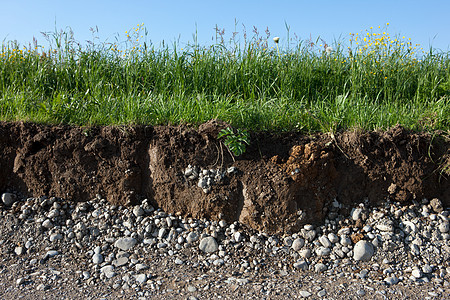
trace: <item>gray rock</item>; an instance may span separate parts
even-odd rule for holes
[[[439,231],[442,233],[445,233],[449,232],[449,222],[442,222],[444,223],[440,223],[439,227]]]
[[[3,193],[1,197],[2,198],[2,202],[7,206],[11,206],[16,200],[16,196],[14,194],[10,193]]]
[[[430,205],[435,212],[438,213],[442,212],[443,211],[443,207],[441,201],[439,199],[435,198],[430,201]]]
[[[138,283],[142,284],[147,281],[147,275],[145,274],[137,274],[139,275],[135,275],[135,279]]]
[[[317,249],[316,250],[316,254],[319,256],[326,256],[330,255],[331,251],[330,248],[327,248],[322,246]]]
[[[399,281],[399,279],[394,275],[389,277],[388,277],[383,280],[389,285],[394,285],[398,283]]]
[[[214,238],[209,236],[204,238],[200,241],[199,248],[202,251],[206,253],[210,253],[214,252],[218,250],[218,245],[215,239]]]
[[[46,219],[46,221],[45,219],[43,223],[42,221],[42,226],[45,228],[49,229],[53,227],[54,226],[52,222],[48,219]]]
[[[327,266],[325,264],[321,263],[317,263],[314,267],[315,272],[318,272],[319,273],[324,271],[327,270]]]
[[[374,253],[374,247],[372,243],[364,240],[359,240],[355,245],[353,251],[353,259],[357,260],[358,261],[369,261],[373,255]]]
[[[295,262],[293,265],[293,266],[295,269],[306,270],[304,271],[308,270],[308,266],[309,267],[306,261],[302,260],[301,261]]]
[[[423,274],[422,273],[420,269],[416,268],[414,268],[411,273],[413,277],[417,278],[417,279],[421,278]]]
[[[133,208],[133,213],[136,217],[141,216],[145,214],[145,212],[142,208],[142,207],[138,205]]]
[[[327,236],[323,235],[319,237],[319,242],[326,248],[328,248],[332,246],[332,243],[330,241]]]
[[[17,247],[15,247],[14,251],[16,255],[20,256],[21,255],[25,252],[23,247],[19,246]]]
[[[300,238],[298,238],[294,240],[291,247],[294,251],[298,251],[303,247],[305,243],[304,239]]]
[[[114,266],[110,265],[106,265],[104,266],[100,269],[101,273],[102,273],[108,278],[112,278],[114,275],[115,277]]]
[[[139,263],[135,265],[136,272],[137,270],[138,272],[144,270],[148,269],[148,266],[144,264],[140,263]]]
[[[198,234],[194,232],[190,232],[187,236],[186,239],[187,243],[192,243],[198,240]]]
[[[115,247],[116,247],[124,251],[126,251],[132,248],[137,242],[138,241],[134,238],[130,237],[119,238],[115,243]]]
[[[93,263],[96,264],[100,264],[102,263],[104,259],[102,254],[96,253],[95,253],[92,258]]]
[[[300,295],[304,298],[310,297],[312,294],[310,292],[306,291],[300,291]]]
[[[50,258],[51,258],[55,256],[60,254],[59,251],[55,250],[50,250],[46,253],[45,257]]]
[[[426,264],[422,266],[422,271],[424,274],[428,274],[432,273],[433,269],[429,264]]]
[[[124,256],[123,256],[121,257],[120,257],[113,261],[113,265],[116,267],[120,267],[125,265],[127,264],[129,260],[128,257]]]

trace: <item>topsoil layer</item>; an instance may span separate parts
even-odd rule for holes
[[[190,215],[195,218],[224,219],[228,222],[238,221],[255,229],[271,232],[296,231],[301,224],[322,222],[334,199],[348,207],[365,201],[374,206],[388,200],[407,203],[415,200],[439,198],[446,207],[450,207],[450,140],[448,134],[413,133],[399,126],[383,132],[345,132],[334,135],[320,134],[306,136],[298,133],[252,133],[250,145],[245,153],[234,160],[222,141],[217,139],[218,132],[228,125],[218,121],[211,121],[196,128],[186,126],[82,127],[64,126],[48,126],[29,123],[0,123],[0,193],[8,191],[28,196],[54,196],[76,201],[85,201],[100,196],[117,205],[133,205],[145,198],[150,199],[155,206],[174,214]],[[213,184],[208,194],[198,187],[196,180],[190,180],[183,174],[188,164],[204,169],[224,170],[235,165],[237,172],[228,174],[219,184]]]

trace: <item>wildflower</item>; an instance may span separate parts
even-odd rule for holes
[[[331,53],[333,50],[333,48],[329,46],[327,47],[326,48],[326,52],[327,54],[331,54]]]
[[[278,37],[274,37],[273,40],[277,45],[279,43],[279,39],[281,38]]]

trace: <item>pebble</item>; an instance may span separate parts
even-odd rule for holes
[[[304,298],[310,297],[312,294],[310,292],[306,291],[302,291],[304,290],[300,291],[300,295]]]
[[[372,243],[364,240],[359,240],[355,245],[353,251],[353,258],[358,261],[369,261],[373,255],[374,253],[374,247]]]
[[[303,247],[305,243],[304,239],[300,238],[296,238],[293,242],[291,246],[294,251],[298,251]]]
[[[135,238],[129,237],[125,237],[117,240],[114,245],[118,248],[124,251],[128,251],[129,250],[134,246],[136,245],[137,241]]]
[[[216,241],[213,237],[205,237],[200,241],[199,248],[202,251],[206,253],[210,253],[215,252],[218,250],[218,245]]]
[[[12,205],[16,200],[16,198],[14,194],[10,193],[3,193],[1,196],[2,202],[7,206],[12,206]]]
[[[92,258],[93,263],[96,264],[100,264],[102,263],[104,259],[102,254],[96,253],[95,253]]]

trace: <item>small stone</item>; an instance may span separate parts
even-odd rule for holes
[[[216,241],[213,237],[205,237],[200,241],[199,248],[202,251],[206,253],[210,253],[214,252],[218,250],[218,245]]]
[[[123,256],[121,257],[120,257],[113,261],[113,265],[116,267],[120,267],[125,265],[127,264],[129,260],[128,257],[124,256]]]
[[[145,274],[137,274],[139,275],[135,275],[135,279],[138,283],[142,284],[147,281],[147,275]]]
[[[318,263],[314,266],[315,272],[320,273],[326,270],[327,270],[327,266],[325,264],[321,263]]]
[[[394,275],[389,277],[388,277],[383,280],[389,285],[394,285],[398,283],[399,281],[399,279]]]
[[[194,286],[191,286],[191,285],[187,287],[188,292],[196,292],[197,290],[198,289]]]
[[[413,277],[417,278],[418,279],[422,277],[422,273],[420,269],[416,268],[414,269],[413,269],[411,273]]]
[[[103,262],[103,258],[104,259],[102,254],[97,253],[93,255],[92,260],[94,264],[101,264]]]
[[[50,258],[51,258],[59,254],[59,251],[54,250],[50,250],[46,253],[45,257]]]
[[[190,232],[187,236],[186,238],[186,242],[188,243],[192,243],[198,240],[198,234],[194,232]]]
[[[133,213],[136,217],[141,216],[142,216],[146,213],[145,212],[142,208],[142,207],[138,205],[133,208]]]
[[[304,298],[310,297],[312,294],[310,292],[306,291],[300,291],[300,295]]]
[[[306,261],[302,260],[301,261],[295,262],[293,265],[293,266],[295,269],[306,270],[304,271],[308,270],[308,265]]]
[[[236,232],[235,232],[233,236],[236,243],[237,243],[241,242],[243,238],[242,237],[242,233],[238,231]]]
[[[439,230],[441,233],[445,233],[449,232],[449,222],[442,222],[444,223],[440,223],[439,226]]]
[[[20,285],[24,283],[25,282],[25,278],[22,277],[16,280],[16,285]]]
[[[59,233],[53,233],[52,235],[51,233],[49,240],[52,242],[59,241],[57,240],[62,240],[63,238],[63,236]]]
[[[144,264],[140,263],[139,263],[135,265],[136,272],[137,270],[138,272],[144,270],[148,269],[148,266]]]
[[[335,243],[339,242],[339,238],[336,234],[332,233],[329,233],[327,237],[328,237],[329,241],[334,244]]]
[[[358,208],[360,207],[353,209],[351,214],[352,220],[356,221],[360,219],[363,211],[362,208]]]
[[[311,249],[304,249],[299,252],[299,253],[301,257],[306,258],[310,258],[312,253],[311,254]]]
[[[422,271],[424,274],[428,274],[432,273],[433,269],[429,264],[426,264],[422,266]]]
[[[443,207],[441,201],[439,199],[435,198],[430,201],[430,205],[435,212],[438,213],[442,212],[443,211]]]
[[[182,259],[181,261],[181,259],[177,257],[175,260],[175,264],[180,265],[182,265],[184,263]]]
[[[355,245],[353,251],[353,258],[358,261],[369,261],[373,255],[374,253],[374,247],[372,243],[364,240],[359,240]]]
[[[130,237],[119,238],[115,243],[115,247],[116,247],[124,251],[126,251],[132,248],[137,242],[138,241],[134,238]]]
[[[48,219],[46,219],[42,224],[43,227],[49,229],[53,227],[53,223]]]
[[[319,247],[316,251],[316,254],[319,256],[326,256],[330,255],[331,251],[330,248],[323,247]]]
[[[332,244],[328,238],[328,237],[324,235],[319,237],[319,242],[326,248],[328,248],[332,246]]]
[[[7,206],[11,206],[16,200],[16,196],[14,194],[10,193],[3,193],[1,197],[2,198],[2,202]]]
[[[16,255],[20,256],[21,255],[25,252],[23,247],[19,246],[17,247],[15,247],[14,251]]]
[[[318,297],[322,297],[326,296],[327,293],[325,289],[321,289],[323,290],[320,290],[317,294]]]
[[[356,293],[357,295],[361,297],[365,295],[366,294],[365,290],[361,289],[359,289]]]
[[[291,247],[294,251],[298,251],[303,247],[305,243],[304,239],[300,238],[298,238],[294,240]]]
[[[115,274],[114,270],[114,266],[110,265],[105,265],[107,266],[103,266],[100,270],[102,274],[103,273],[107,278],[112,278]]]

